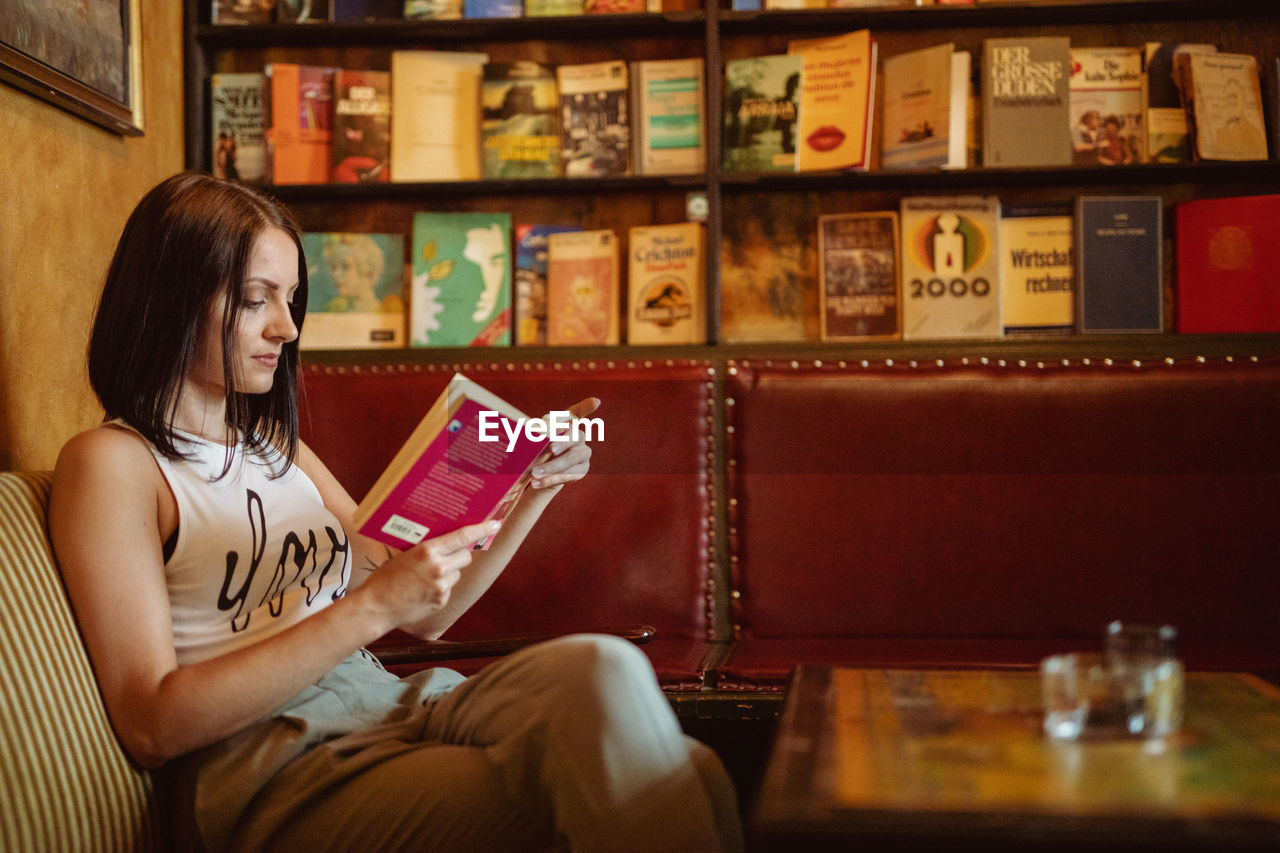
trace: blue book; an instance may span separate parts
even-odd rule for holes
[[[1078,332],[1158,332],[1163,330],[1162,201],[1158,196],[1079,196],[1076,202],[1076,326]]]
[[[523,0],[464,0],[464,18],[518,18],[524,15]]]
[[[546,345],[548,240],[551,234],[582,230],[579,226],[542,224],[522,224],[515,227],[514,313],[513,324],[514,337],[516,345]]]
[[[331,20],[335,22],[356,22],[386,20],[398,20],[404,17],[404,0],[331,0]]]

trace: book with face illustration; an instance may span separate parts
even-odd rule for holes
[[[301,237],[308,273],[307,316],[301,333],[300,348],[307,350],[399,348],[405,345],[404,285],[404,238],[402,234],[331,232],[304,232]]]
[[[511,342],[511,286],[512,278],[511,219],[509,213],[418,212],[413,220],[409,328],[410,346],[418,347],[508,346]]]

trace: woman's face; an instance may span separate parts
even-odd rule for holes
[[[232,374],[236,391],[243,393],[267,393],[271,388],[283,345],[297,337],[299,331],[293,321],[290,307],[298,285],[298,249],[288,233],[276,228],[268,228],[257,237],[250,256],[245,279],[240,286],[241,307],[232,337]],[[221,334],[223,300],[220,296],[211,303],[202,336],[201,355],[189,379],[191,383],[218,397],[225,396]]]

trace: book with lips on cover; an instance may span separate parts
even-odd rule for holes
[[[870,168],[878,47],[869,30],[864,29],[833,37],[793,40],[788,43],[788,53],[802,57],[804,65],[798,124],[795,143],[797,171],[814,171]]]

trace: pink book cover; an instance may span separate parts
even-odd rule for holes
[[[502,519],[522,493],[529,479],[526,474],[548,443],[547,439],[530,439],[522,429],[512,450],[508,452],[509,430],[517,427],[506,416],[488,419],[487,435],[499,437],[496,441],[480,441],[480,414],[487,409],[473,399],[464,399],[441,431],[359,529],[360,534],[396,548],[405,548],[456,529],[491,518]],[[477,549],[487,549],[492,537],[475,544]]]

